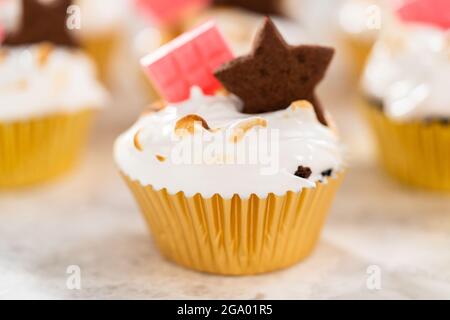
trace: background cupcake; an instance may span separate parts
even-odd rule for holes
[[[77,0],[73,3],[79,6],[81,15],[81,27],[77,33],[80,42],[83,48],[94,60],[97,66],[101,80],[108,80],[109,72],[113,56],[119,44],[120,40],[123,35],[123,24],[127,16],[127,7],[124,0]]]
[[[233,50],[234,54],[241,55],[250,52],[252,46],[252,42],[257,32],[263,18],[269,14],[286,40],[291,44],[298,44],[305,41],[306,35],[300,24],[293,20],[286,17],[285,12],[286,1],[263,0],[261,1],[226,0],[212,0],[210,6],[196,15],[186,20],[183,26],[183,30],[188,30],[199,24],[208,20],[214,20]]]
[[[115,157],[119,168],[138,202],[160,250],[169,259],[187,267],[206,272],[237,275],[262,273],[290,266],[309,255],[315,246],[333,197],[342,177],[343,167],[340,143],[335,131],[331,129],[329,117],[323,112],[314,93],[315,86],[322,78],[333,55],[333,49],[316,46],[288,46],[270,19],[266,21],[255,42],[255,46],[251,54],[222,65],[232,57],[213,24],[206,24],[176,40],[143,60],[160,91],[170,102],[144,114],[133,127],[117,139],[115,146]],[[274,167],[264,165],[260,160],[238,162],[246,155],[255,155],[259,145],[273,143]],[[191,65],[190,74],[175,73],[175,79],[168,78],[172,59],[176,59],[182,68]],[[220,85],[209,72],[221,65],[215,74],[230,94],[217,94]],[[185,146],[187,151],[196,142],[207,152],[178,152]],[[198,57],[192,55],[192,45],[200,52]],[[189,93],[190,85],[199,85],[203,89],[195,88]],[[275,132],[280,136],[272,141],[270,135]],[[189,58],[182,56],[182,52],[190,54]]]
[[[448,29],[449,25],[436,24],[429,21],[425,23],[417,17],[423,16],[420,12],[410,11],[418,14],[413,20],[393,25],[385,31],[376,45],[366,68],[363,83],[363,88],[367,103],[365,110],[378,142],[382,163],[389,173],[407,184],[437,190],[450,191],[450,157],[448,151],[450,147],[450,96],[447,85],[450,79],[450,43]],[[440,21],[439,16],[447,13],[448,9],[435,7],[436,21]]]
[[[77,43],[66,29],[66,11],[71,1],[59,0],[46,4],[33,0],[22,0],[21,19],[16,29],[7,31],[6,37],[0,48],[0,155],[0,187],[5,188],[32,184],[60,174],[72,167],[85,142],[87,133],[94,111],[103,105],[105,93],[102,87],[97,83],[95,69],[89,59],[77,47]]]
[[[386,20],[387,11],[382,0],[346,0],[343,4],[339,11],[339,18],[338,23],[342,40],[345,44],[350,59],[354,67],[356,75],[360,76],[365,65],[367,59],[374,44],[377,39],[384,20]]]

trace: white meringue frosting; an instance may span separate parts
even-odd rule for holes
[[[236,194],[247,199],[252,193],[264,198],[271,193],[282,195],[289,191],[297,192],[303,188],[313,188],[318,181],[326,181],[326,177],[322,173],[331,170],[337,174],[343,166],[342,148],[336,133],[318,121],[311,104],[305,101],[296,102],[287,109],[275,112],[255,115],[244,114],[239,111],[242,103],[238,98],[232,95],[204,96],[199,88],[193,88],[191,99],[177,104],[171,104],[159,111],[143,115],[131,128],[117,139],[115,145],[115,158],[120,170],[131,179],[139,181],[143,185],[150,185],[157,190],[165,188],[172,194],[182,191],[189,197],[198,193],[207,198],[219,193],[223,198],[230,198]],[[294,174],[299,166],[309,167],[313,173],[307,180],[299,177]]]
[[[367,65],[363,79],[363,87],[366,94],[381,101],[386,115],[400,121],[415,120],[430,118],[450,118],[450,93],[449,89],[450,77],[450,32],[424,25],[412,24],[414,25],[395,25],[395,28],[387,28],[376,44]]]
[[[103,106],[107,97],[106,91],[97,80],[95,67],[87,56],[80,51],[56,47],[46,44],[18,47],[0,47],[0,121],[15,121],[44,116],[56,113],[68,113],[90,108],[99,108]]]
[[[77,0],[73,2],[79,6],[81,14],[81,27],[80,32],[82,36],[96,35],[118,31],[122,26],[128,14],[127,9],[128,7],[127,0]]]

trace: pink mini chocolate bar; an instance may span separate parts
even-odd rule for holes
[[[0,45],[1,45],[6,35],[6,33],[2,25],[0,23]]]
[[[193,12],[200,10],[209,5],[211,0],[135,0],[136,6],[145,14],[151,19],[153,23],[164,25],[172,24],[177,22],[185,16]]]
[[[403,20],[407,22],[420,23],[425,23],[429,24],[445,29],[450,29],[450,0],[406,0],[397,8],[397,12],[400,17]]]
[[[189,98],[191,87],[196,86],[200,87],[205,93],[211,95],[221,88],[219,81],[214,77],[213,72],[224,63],[234,58],[230,49],[213,21],[205,23],[193,30],[184,34],[145,57],[141,60],[141,64],[145,67],[148,75],[161,95],[169,102],[179,102]]]

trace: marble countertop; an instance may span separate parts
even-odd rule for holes
[[[95,134],[89,150],[78,170],[54,182],[39,188],[0,194],[0,298],[63,299],[114,299],[118,298],[135,299],[321,299],[450,298],[450,199],[444,196],[432,195],[405,188],[387,178],[368,157],[354,155],[347,178],[337,198],[317,249],[308,260],[287,270],[255,277],[225,277],[206,275],[184,269],[164,260],[159,254],[147,231],[133,199],[116,171],[111,154],[114,134]],[[66,284],[68,277],[67,268],[73,265],[79,266],[81,271],[81,290],[69,290]],[[371,265],[379,271],[381,290],[375,290],[367,285]]]

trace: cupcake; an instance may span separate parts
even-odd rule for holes
[[[22,0],[21,21],[14,30],[7,30],[6,36],[0,48],[0,188],[8,188],[33,184],[61,174],[73,166],[85,142],[89,126],[96,110],[102,106],[105,95],[103,88],[97,83],[95,70],[90,60],[78,48],[76,42],[66,30],[66,11],[71,1],[58,0],[53,3],[45,4],[35,0]]]
[[[378,37],[382,25],[383,15],[387,12],[382,9],[382,0],[346,0],[343,4],[339,11],[339,19],[338,24],[340,32],[340,38],[342,39],[354,67],[355,72],[358,76],[361,74],[371,50]]]
[[[83,49],[90,55],[97,65],[99,75],[102,80],[107,80],[113,54],[119,43],[124,22],[127,17],[126,2],[122,0],[111,0],[107,1],[101,0],[75,0],[75,4],[79,6],[81,17],[81,27],[77,33],[78,37]]]
[[[75,7],[70,7],[68,13],[73,15],[73,21],[79,23],[79,25],[74,26],[72,32],[81,46],[91,57],[97,65],[99,78],[106,80],[113,52],[119,41],[120,35],[120,29],[126,16],[125,9],[125,2],[122,0],[111,0],[107,1],[101,0],[74,0],[69,3]],[[16,27],[20,22],[22,7],[22,0],[1,0],[0,22],[10,29]]]
[[[381,162],[389,174],[408,185],[423,188],[450,192],[450,95],[448,89],[448,81],[450,81],[450,39],[448,30],[450,22],[446,26],[414,19],[413,23],[399,22],[385,30],[376,44],[367,65],[362,84],[365,103],[364,109],[378,144]],[[446,7],[435,12],[437,21],[443,21],[439,17],[449,12],[448,1]],[[418,13],[419,18],[425,11]]]
[[[149,81],[147,76],[145,72],[139,63],[140,59],[162,46],[164,42],[163,36],[158,28],[149,26],[147,26],[137,32],[132,39],[132,51],[131,55],[135,58],[136,63],[134,65],[134,69],[136,70],[137,74],[136,78],[138,79],[139,88],[145,100],[149,103],[153,102],[158,99],[158,95],[155,89]]]
[[[262,20],[266,15],[270,15],[277,27],[288,43],[293,44],[305,43],[306,35],[300,24],[291,19],[287,18],[284,14],[284,1],[263,0],[263,1],[223,0],[215,0],[210,7],[204,10],[185,22],[183,28],[188,30],[201,23],[208,20],[214,20],[235,53],[239,55],[250,52],[252,45],[252,41]]]
[[[333,49],[319,46],[291,46],[287,44],[271,20],[266,19],[255,40],[253,51],[248,55],[233,59],[217,28],[211,23],[200,26],[142,60],[162,96],[167,99],[145,112],[133,126],[116,140],[114,154],[119,169],[135,197],[158,246],[164,256],[185,267],[204,272],[227,275],[243,275],[263,273],[288,267],[307,257],[315,247],[327,214],[344,173],[341,145],[329,115],[323,111],[314,89],[324,76],[333,55]]]

